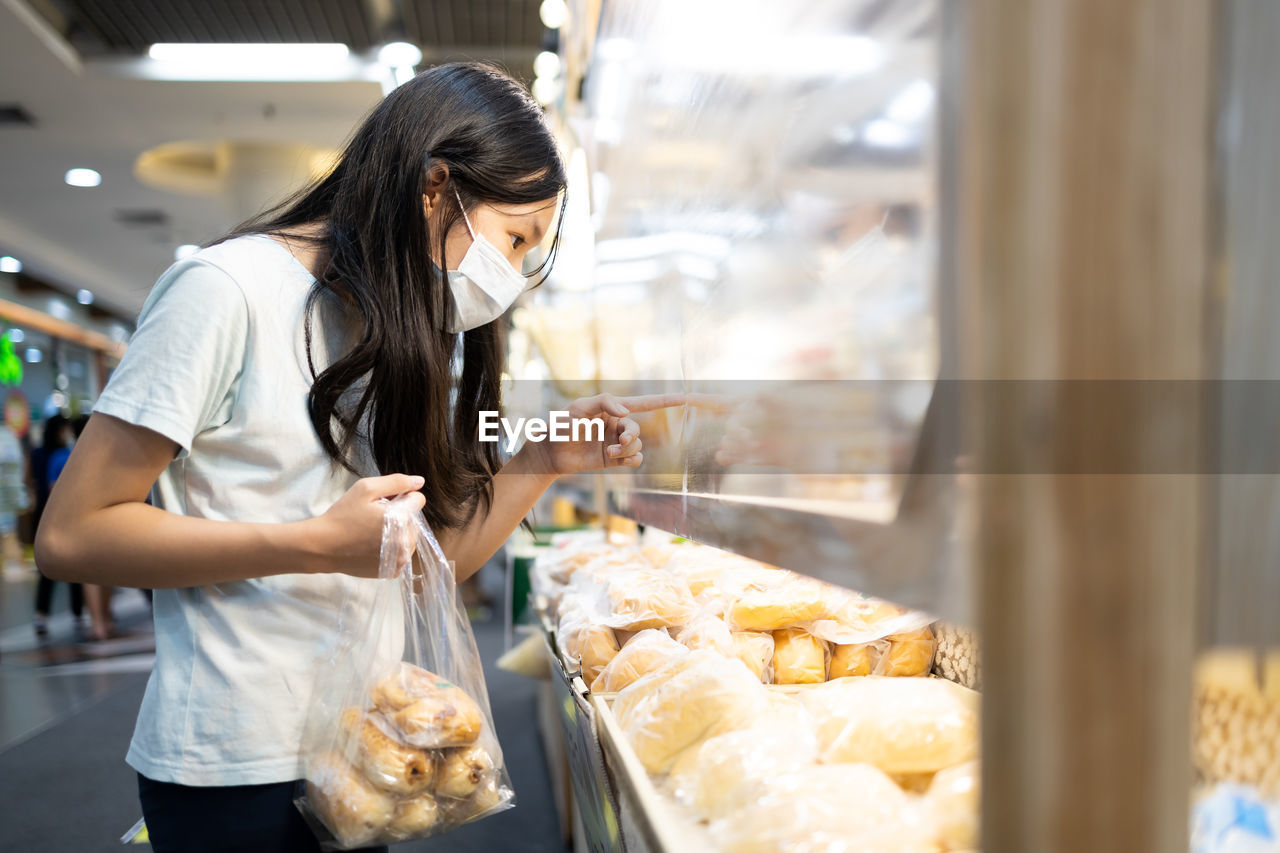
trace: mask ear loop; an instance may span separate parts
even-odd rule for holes
[[[470,235],[472,236],[473,241],[477,238],[474,231],[465,212],[465,207],[462,202],[456,187],[454,187],[455,197],[459,201],[460,210],[462,214]]]

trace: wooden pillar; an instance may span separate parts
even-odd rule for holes
[[[1190,677],[1195,635],[1195,589],[1204,551],[1205,488],[1197,475],[1205,428],[1196,384],[1153,386],[1155,380],[1200,380],[1210,374],[1206,328],[1214,26],[1212,4],[1197,0],[971,0],[950,8],[957,69],[955,109],[943,143],[954,146],[947,218],[955,261],[961,375],[968,379],[1026,381],[966,383],[979,529],[973,551],[984,662],[984,850],[988,853],[1151,853],[1187,850]],[[1157,387],[1173,389],[1171,399],[1144,400]],[[1094,380],[1137,380],[1121,387]]]

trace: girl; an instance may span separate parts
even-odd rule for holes
[[[641,464],[641,442],[630,412],[679,403],[675,397],[589,398],[571,404],[572,415],[605,420],[605,442],[531,443],[502,465],[494,444],[477,441],[478,412],[498,409],[503,351],[498,319],[528,284],[520,270],[527,251],[560,223],[554,213],[566,173],[540,109],[514,80],[487,66],[455,63],[424,72],[383,100],[357,130],[332,174],[164,273],[149,297],[127,354],[105,389],[50,501],[36,546],[42,567],[58,579],[155,589],[156,659],[126,761],[139,773],[140,798],[155,851],[318,849],[291,802],[303,718],[314,682],[316,653],[333,637],[343,596],[377,574],[382,518],[379,500],[411,491],[462,580],[494,553],[557,475],[588,469]],[[155,507],[143,502],[154,483]]]

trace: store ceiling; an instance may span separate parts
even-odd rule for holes
[[[346,43],[354,54],[367,53],[386,41],[404,39],[421,45],[427,63],[464,58],[495,60],[526,81],[543,36],[536,0],[278,0],[269,3],[219,0],[0,0],[0,254],[18,256],[27,272],[73,294],[82,287],[93,291],[99,305],[131,318],[179,244],[207,242],[232,224],[219,206],[202,197],[180,195],[149,187],[134,178],[134,161],[142,152],[170,142],[226,139],[337,147],[382,93],[379,83],[367,80],[327,82],[183,82],[135,79],[111,69],[142,56],[153,42],[330,41]],[[100,187],[78,189],[64,184],[64,172],[73,167],[90,167],[103,175]]]

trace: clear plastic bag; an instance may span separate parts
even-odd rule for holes
[[[514,797],[494,728],[481,663],[467,616],[457,593],[453,569],[424,520],[403,501],[391,501],[385,511],[379,583],[371,596],[351,596],[342,607],[338,639],[327,665],[327,682],[316,689],[301,743],[304,779],[295,802],[326,850],[342,850],[432,836],[513,806]]]

